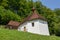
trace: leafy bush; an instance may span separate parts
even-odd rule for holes
[[[13,13],[12,11],[4,9],[0,7],[0,24],[5,24],[9,22],[11,20],[17,21],[21,21],[20,15],[19,17],[18,15]]]
[[[56,36],[60,36],[60,27],[57,27],[55,30],[55,34]]]

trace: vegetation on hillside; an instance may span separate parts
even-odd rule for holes
[[[9,22],[11,20],[17,21],[21,21],[21,19],[19,15],[15,14],[9,10],[7,10],[3,8],[2,7],[1,5],[0,8],[0,24],[5,24]]]
[[[8,23],[10,20],[19,21],[19,22],[23,20],[25,18],[30,14],[31,14],[32,7],[34,6],[38,12],[39,14],[43,16],[47,19],[50,32],[50,34],[54,34],[59,36],[60,34],[60,28],[59,30],[60,24],[60,10],[59,9],[55,10],[57,9],[53,10],[52,10],[43,5],[39,0],[35,2],[34,2],[31,0],[0,0],[0,24],[4,24],[4,25]]]
[[[3,29],[0,28],[0,40],[60,40],[60,37],[52,36],[45,36],[34,34],[25,32],[13,30]]]

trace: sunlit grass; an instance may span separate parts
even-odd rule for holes
[[[0,40],[60,40],[60,37],[52,36],[45,36],[34,34],[29,33],[27,32],[23,32],[15,30],[4,29],[0,28]]]

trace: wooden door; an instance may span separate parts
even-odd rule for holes
[[[26,27],[24,27],[24,32],[26,32]]]

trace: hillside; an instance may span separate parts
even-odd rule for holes
[[[21,32],[14,30],[2,29],[0,29],[0,40],[60,40],[60,38],[55,36],[45,36],[34,34],[29,33],[25,32]]]

